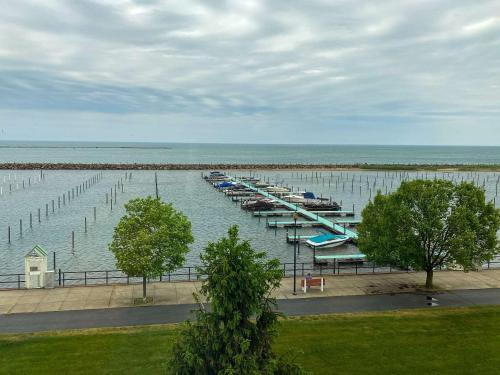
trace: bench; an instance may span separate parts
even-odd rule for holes
[[[307,290],[307,286],[311,287],[312,286],[320,286],[322,292],[324,291],[325,279],[321,277],[322,278],[302,279],[301,282],[301,287],[306,294]]]

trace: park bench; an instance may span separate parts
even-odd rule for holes
[[[322,277],[321,278],[317,278],[305,279],[305,278],[301,280],[301,287],[305,294],[307,291],[307,287],[318,286],[320,286],[322,292],[323,292],[325,283],[325,279]]]

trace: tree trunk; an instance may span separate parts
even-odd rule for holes
[[[432,289],[433,287],[433,269],[429,270],[427,270],[426,281],[426,289]]]
[[[146,292],[147,279],[146,276],[143,276],[143,300],[145,303],[147,299]]]

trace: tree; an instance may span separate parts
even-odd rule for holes
[[[188,245],[194,241],[191,230],[191,224],[187,217],[174,209],[172,205],[162,202],[160,198],[149,197],[133,199],[125,204],[126,215],[121,218],[114,231],[113,238],[108,248],[116,255],[117,267],[131,277],[143,277],[143,300],[146,301],[146,282],[148,278],[158,277],[166,272],[171,272],[180,267],[185,262],[185,255],[189,250]]]
[[[449,181],[441,180],[416,180],[409,182],[403,182],[397,191],[386,196],[378,192],[373,202],[369,203],[362,213],[362,221],[358,229],[358,247],[371,260],[378,264],[389,263],[401,267],[423,270],[427,273],[426,288],[433,288],[433,270],[442,266],[460,266],[466,271],[479,268],[486,261],[499,252],[497,236],[500,224],[500,211],[490,202],[486,202],[484,190],[470,183],[464,182],[456,185]]]
[[[275,325],[280,314],[275,311],[276,301],[271,296],[272,291],[279,287],[282,276],[278,259],[266,260],[265,253],[254,252],[248,241],[239,241],[237,226],[232,226],[225,237],[214,243],[209,243],[201,257],[201,266],[197,271],[207,277],[201,288],[200,293],[195,296],[200,306],[196,313],[196,321],[187,323],[173,349],[173,358],[170,365],[174,373],[179,375],[242,374],[302,374],[300,368],[288,359],[274,355],[271,350],[271,343],[276,334]],[[209,312],[201,301],[203,297],[211,304]]]

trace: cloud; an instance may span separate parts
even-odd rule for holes
[[[171,140],[171,126],[176,122],[186,130],[175,132],[177,141],[204,140],[248,141],[293,142],[299,137],[313,143],[317,139],[306,132],[312,128],[317,134],[332,135],[330,143],[389,143],[392,138],[404,143],[491,143],[500,138],[500,128],[494,126],[500,119],[500,6],[498,1],[391,1],[374,3],[370,1],[223,1],[89,1],[30,1],[20,0],[9,4],[0,15],[0,112],[23,118],[22,124],[7,116],[0,116],[6,138],[28,137],[42,139],[61,137],[57,116],[63,116],[69,128],[93,118],[93,126],[78,130],[85,139],[113,139],[102,128],[126,128],[123,134],[134,134],[133,139],[150,139],[161,133],[165,141]],[[484,138],[475,135],[479,127],[495,134]],[[136,121],[122,121],[131,115]],[[329,138],[320,137],[322,144]],[[37,121],[29,122],[36,115]]]

